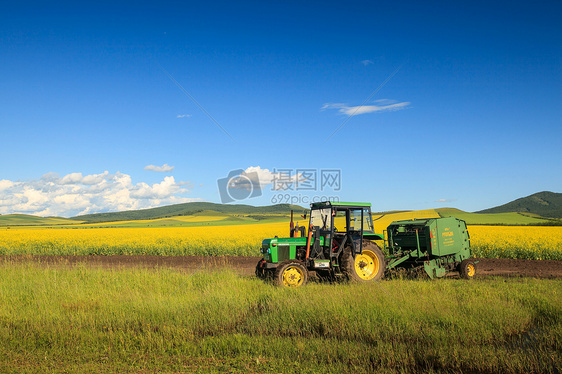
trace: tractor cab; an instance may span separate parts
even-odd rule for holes
[[[352,252],[356,254],[362,253],[363,247],[363,239],[374,240],[383,240],[382,236],[375,233],[373,227],[370,204],[366,203],[350,203],[323,202],[311,204],[310,220],[309,227],[309,236],[312,235],[315,246],[310,254],[311,258],[325,259],[328,260],[339,258],[345,248],[351,248]],[[322,241],[316,240],[322,237]]]

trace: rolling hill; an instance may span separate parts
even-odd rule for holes
[[[544,191],[522,198],[518,199],[503,205],[477,212],[475,213],[505,213],[514,212],[532,214],[544,217],[555,218],[562,218],[562,193],[556,193],[548,191]]]
[[[7,215],[0,215],[0,226],[26,226],[49,225],[62,225],[75,224],[79,224],[83,221],[64,218],[54,217],[41,217],[32,215],[22,214],[11,214]]]
[[[0,226],[55,226],[65,225],[71,226],[122,227],[170,227],[191,226],[245,224],[268,220],[279,220],[288,219],[291,209],[295,211],[295,220],[299,220],[305,208],[296,205],[282,204],[258,207],[240,204],[233,205],[204,202],[192,202],[149,209],[84,215],[71,218],[43,217],[21,214],[0,215]],[[418,211],[393,211],[377,213],[373,212],[373,218],[376,229],[384,229],[391,221],[406,219],[440,217],[456,217],[464,220],[470,225],[540,225],[549,224],[560,225],[562,220],[553,218],[562,218],[562,193],[541,192],[494,208],[474,213],[465,212],[455,208],[443,208]]]
[[[194,202],[140,210],[128,211],[109,213],[102,213],[78,216],[71,219],[82,221],[89,223],[96,223],[117,221],[148,220],[166,218],[180,216],[189,216],[203,213],[207,216],[218,213],[231,216],[243,216],[252,218],[257,220],[285,216],[289,216],[291,208],[298,213],[302,212],[304,208],[295,205],[283,204],[268,206],[257,207],[249,205],[237,204],[220,204],[205,202]]]
[[[536,215],[527,214],[523,214],[515,212],[499,213],[470,213],[454,208],[440,208],[435,211],[442,217],[453,217],[464,220],[468,225],[538,225],[551,224],[555,220],[548,220]]]

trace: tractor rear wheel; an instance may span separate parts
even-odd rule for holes
[[[459,273],[462,278],[467,279],[473,279],[476,273],[476,267],[475,263],[471,260],[469,259],[465,259],[460,263],[459,268]]]
[[[307,283],[308,277],[308,272],[306,268],[302,263],[295,260],[287,260],[283,262],[276,268],[274,278],[276,284],[280,286],[289,287],[298,287],[303,286]]]
[[[360,282],[375,281],[382,278],[386,269],[386,265],[383,254],[378,245],[368,240],[363,240],[363,249],[361,254],[357,254],[353,257],[352,249],[348,247],[343,251],[341,264],[342,271],[348,280]]]

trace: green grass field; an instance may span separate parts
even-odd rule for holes
[[[64,218],[52,217],[42,217],[30,215],[22,214],[12,214],[8,215],[0,215],[0,226],[26,226],[49,225],[66,225],[79,224],[83,221],[78,221]]]
[[[157,218],[142,219],[108,220],[99,222],[94,219],[89,222],[53,217],[41,217],[19,214],[0,216],[0,227],[6,226],[21,227],[29,226],[60,227],[117,228],[121,227],[128,228],[155,227],[178,227],[217,226],[271,222],[289,221],[289,217],[287,213],[260,211],[250,213],[236,210],[232,212],[222,212],[210,210],[201,210],[180,215]],[[453,208],[441,208],[433,211],[435,216],[448,217],[452,216],[464,220],[470,225],[537,225],[554,224],[562,225],[562,220],[546,219],[535,215],[515,213],[469,213]],[[423,211],[403,211],[379,213],[373,213],[376,229],[380,231],[384,229],[394,220],[409,219],[404,217],[412,217],[421,218],[415,215],[419,212],[421,217],[427,217],[428,210]],[[124,211],[122,216],[118,213],[102,214],[101,217],[128,217]],[[300,209],[295,216],[295,220],[307,221],[300,219]]]
[[[538,216],[525,215],[513,212],[509,213],[472,213],[466,212],[453,208],[442,208],[436,210],[441,217],[455,217],[463,220],[470,225],[531,225],[535,224],[538,225],[552,223],[552,220],[548,220]]]
[[[123,221],[134,220],[150,220],[164,218],[183,216],[191,216],[208,212],[213,212],[224,216],[241,217],[245,216],[260,219],[271,216],[273,217],[282,216],[288,217],[292,208],[296,212],[302,211],[303,207],[286,204],[279,204],[268,206],[263,206],[257,207],[249,205],[239,204],[218,204],[206,202],[191,202],[193,203],[178,204],[148,209],[106,213],[101,213],[79,216],[73,218],[91,223]]]
[[[0,372],[75,372],[144,373],[148,372],[341,373],[467,372],[472,373],[553,373],[561,366],[562,338],[562,280],[510,279],[416,281],[396,280],[367,284],[312,284],[300,289],[281,289],[252,278],[239,277],[229,272],[187,274],[167,269],[98,270],[84,267],[68,268],[49,268],[36,265],[5,263],[0,265]]]
[[[190,203],[174,206],[164,207],[138,211],[96,214],[71,219],[52,217],[40,217],[22,214],[0,215],[0,226],[59,226],[63,225],[93,227],[192,227],[210,225],[250,224],[252,223],[289,221],[289,209],[295,209],[295,221],[303,221],[300,216],[304,209],[297,206],[282,205],[267,207],[254,207],[242,205],[226,205],[206,203]],[[546,219],[537,215],[516,213],[471,213],[452,208],[441,208],[418,211],[398,211],[378,213],[373,213],[376,228],[380,230],[384,229],[394,220],[435,217],[454,217],[465,220],[469,225],[562,225],[562,220]]]

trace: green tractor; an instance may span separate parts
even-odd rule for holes
[[[384,255],[374,240],[384,240],[383,236],[374,232],[371,214],[371,204],[367,203],[326,202],[312,203],[307,234],[304,227],[295,227],[291,216],[290,237],[265,239],[262,243],[261,251],[263,257],[256,266],[256,275],[263,279],[272,279],[276,284],[291,287],[298,287],[307,283],[309,271],[315,271],[319,277],[330,279],[342,278],[359,282],[375,281],[383,277],[386,269]],[[302,217],[306,219],[306,214]]]
[[[280,286],[298,287],[307,283],[309,271],[313,271],[321,278],[332,280],[345,279],[360,282],[376,281],[382,278],[387,270],[403,271],[426,275],[431,279],[444,277],[451,272],[457,272],[462,278],[471,279],[476,275],[476,262],[471,258],[470,239],[465,221],[453,217],[422,219],[392,222],[386,231],[387,238],[374,232],[371,214],[371,205],[367,203],[350,203],[325,201],[311,204],[308,232],[302,227],[294,226],[291,212],[290,238],[275,238],[263,240],[261,250],[263,257],[256,266],[256,275],[263,279],[271,279]],[[386,258],[375,240],[383,240],[385,251],[389,254]]]

